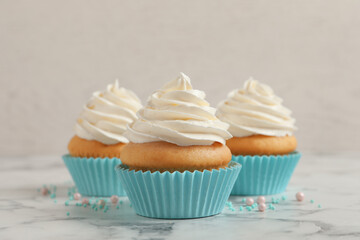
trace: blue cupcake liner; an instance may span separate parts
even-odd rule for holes
[[[136,213],[142,216],[154,218],[173,219],[197,218],[210,216],[218,214],[222,211],[229,196],[234,183],[237,178],[241,168],[240,164],[234,162],[230,162],[228,167],[224,169],[208,171],[209,170],[191,172],[187,171],[181,173],[177,171],[172,173],[168,172],[159,172],[141,171],[129,170],[126,165],[119,165],[116,170]]]
[[[298,162],[301,156],[300,152],[294,152],[284,155],[240,156],[232,156],[232,161],[242,164],[242,170],[237,179],[232,190],[231,195],[267,195],[278,194],[284,192],[288,184]]]
[[[125,190],[124,190],[114,169],[117,165],[121,164],[121,160],[117,158],[89,158],[73,157],[68,154],[63,156],[63,160],[69,171],[77,188],[79,193],[86,196],[107,197],[114,195],[122,196],[126,196]]]

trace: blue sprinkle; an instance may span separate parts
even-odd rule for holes
[[[98,211],[98,208],[96,206],[94,210],[97,211]]]
[[[243,198],[242,201],[244,204],[246,202],[246,198]]]
[[[121,204],[123,204],[123,201],[121,200],[118,202]]]
[[[56,198],[56,194],[54,193],[50,195],[50,198],[53,198],[51,199]]]
[[[282,198],[282,200],[286,200],[287,198],[288,197],[284,195],[280,198]]]
[[[318,204],[318,208],[321,208],[322,207],[321,204]]]
[[[69,201],[65,201],[65,206],[69,206]]]
[[[243,211],[243,207],[241,205],[239,208],[240,211]]]
[[[57,203],[57,200],[55,198],[54,203]]]
[[[74,200],[73,196],[70,196],[69,199],[70,201]]]
[[[245,208],[249,211],[253,210],[252,209],[250,206],[248,206]]]
[[[313,201],[311,198],[310,203],[314,203],[314,199]]]
[[[76,203],[76,206],[82,206],[82,204],[80,203]]]
[[[69,216],[70,216],[70,212],[67,212],[66,215]]]
[[[86,208],[87,206],[87,204],[83,204],[83,207]]]
[[[116,209],[119,209],[119,206],[117,206]]]

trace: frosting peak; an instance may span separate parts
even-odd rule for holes
[[[291,111],[282,105],[282,99],[275,95],[272,89],[267,85],[259,83],[256,79],[251,78],[246,81],[242,89],[235,89],[234,91],[230,92],[227,99],[218,105],[217,116],[222,120],[230,124],[229,132],[236,137],[242,137],[259,134],[261,135],[276,136],[291,136],[296,129],[294,125],[295,121],[291,116]]]
[[[136,112],[142,107],[141,102],[137,96],[131,91],[124,88],[119,88],[119,83],[117,79],[114,84],[109,84],[105,92],[94,92],[92,97],[88,101],[78,119],[75,128],[76,135],[81,138],[89,140],[95,140],[107,145],[115,144],[121,142],[126,143],[129,141],[123,135],[126,129],[126,125],[137,119]]]
[[[220,121],[215,115],[216,109],[212,108],[205,99],[205,93],[201,91],[193,89],[189,77],[180,72],[180,76],[174,80],[166,84],[159,90],[154,92],[149,98],[146,106],[138,111],[137,115],[139,119],[129,125],[125,135],[131,142],[138,143],[164,141],[176,144],[180,146],[199,145],[210,145],[215,142],[219,142],[225,145],[225,140],[232,136],[227,132],[228,124]]]
[[[174,80],[169,82],[162,87],[162,91],[167,92],[177,90],[191,90],[193,89],[191,83],[190,78],[186,75],[184,73],[180,72],[180,75]]]

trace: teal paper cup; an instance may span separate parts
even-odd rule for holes
[[[224,169],[208,171],[209,170],[191,172],[187,171],[183,172],[159,172],[141,171],[129,170],[126,165],[120,165],[115,168],[135,211],[139,215],[152,218],[173,219],[178,219],[197,218],[210,216],[218,214],[222,211],[229,196],[234,183],[237,178],[241,168],[240,164],[234,162],[230,162],[228,167]]]
[[[242,164],[242,170],[237,179],[232,190],[231,195],[269,195],[278,194],[284,192],[288,184],[298,162],[301,156],[300,152],[293,152],[286,155],[274,155],[252,156],[232,156],[232,161]]]
[[[63,160],[69,171],[77,188],[79,193],[86,196],[107,197],[114,195],[125,196],[126,194],[124,190],[114,169],[117,165],[121,164],[120,159],[116,158],[89,158],[73,157],[68,154],[63,156]]]

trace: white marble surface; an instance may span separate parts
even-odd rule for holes
[[[230,199],[236,210],[232,211],[226,207],[222,214],[212,217],[190,220],[157,220],[136,216],[125,197],[123,204],[117,209],[110,206],[108,213],[90,211],[90,208],[77,207],[72,205],[67,207],[63,204],[67,198],[67,188],[71,186],[70,177],[60,157],[53,157],[0,158],[0,239],[117,239],[198,239],[202,238],[213,239],[257,239],[264,237],[271,239],[360,239],[360,153],[326,155],[304,154],[297,168],[286,193],[288,199],[277,204],[275,211],[268,210],[264,213],[257,212],[239,211],[242,197],[231,197]],[[41,196],[36,190],[44,184],[54,184],[58,187],[56,200]],[[294,193],[302,190],[306,195],[306,200],[302,203],[294,201]],[[315,203],[311,204],[309,199],[314,199]],[[322,204],[322,208],[318,208],[318,204]],[[65,215],[70,211],[70,216]]]

